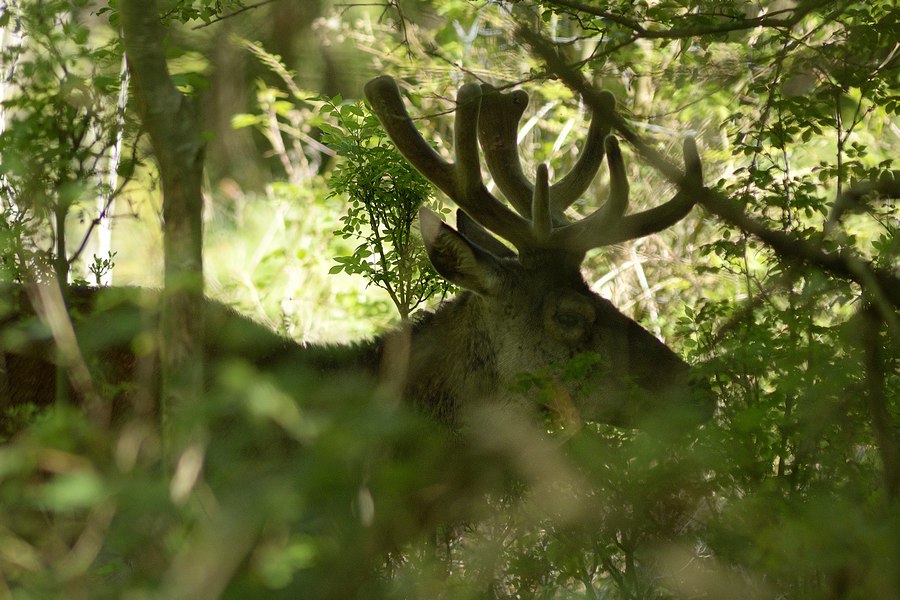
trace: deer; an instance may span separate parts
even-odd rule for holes
[[[371,80],[365,87],[366,98],[400,153],[437,188],[459,206],[456,231],[425,207],[419,211],[420,229],[430,259],[437,272],[466,291],[429,318],[429,325],[411,338],[409,397],[446,400],[428,407],[453,415],[467,399],[488,397],[514,403],[513,383],[519,375],[590,356],[596,362],[576,381],[552,380],[549,408],[585,420],[631,427],[650,413],[686,409],[709,417],[713,402],[700,383],[692,381],[690,367],[662,342],[589,288],[581,273],[581,263],[589,250],[634,239],[663,230],[684,218],[695,204],[686,190],[702,186],[702,166],[694,139],[686,138],[683,149],[685,170],[691,185],[680,189],[669,202],[642,212],[627,215],[629,188],[619,144],[599,112],[594,113],[578,161],[567,175],[551,186],[547,164],[538,165],[533,183],[525,176],[517,149],[518,125],[529,103],[527,94],[520,90],[504,93],[487,84],[467,83],[457,92],[453,142],[455,162],[445,161],[418,132],[406,109],[397,82],[387,75]],[[573,223],[563,214],[588,188],[606,156],[610,174],[608,198],[595,212]],[[478,145],[492,179],[512,209],[487,190],[482,177]],[[615,110],[615,97],[605,92],[601,98],[607,113]],[[431,374],[427,365],[441,362],[447,369]],[[446,340],[454,340],[452,353],[446,353]],[[445,359],[462,351],[457,361]],[[496,238],[508,241],[515,251]]]
[[[420,230],[429,258],[439,274],[463,290],[454,298],[393,331],[347,346],[306,345],[285,338],[218,303],[207,299],[205,352],[212,357],[237,356],[262,369],[306,369],[322,377],[355,376],[386,383],[403,401],[451,428],[460,427],[473,406],[525,406],[562,417],[569,423],[593,422],[637,428],[645,417],[687,410],[699,423],[711,416],[714,404],[702,383],[693,380],[691,367],[661,341],[591,290],[580,270],[587,251],[659,232],[687,216],[695,202],[681,190],[668,203],[628,215],[629,189],[621,150],[609,124],[595,110],[579,160],[567,175],[551,186],[547,164],[538,165],[533,182],[524,174],[516,143],[517,127],[529,101],[525,91],[502,92],[486,84],[466,83],[457,92],[453,147],[456,162],[447,162],[422,137],[408,114],[397,81],[382,75],[365,85],[365,97],[402,156],[459,207],[455,229],[426,207],[419,210]],[[157,385],[155,355],[139,356],[132,341],[143,331],[153,330],[156,317],[146,310],[148,290],[74,288],[69,302],[84,315],[75,325],[76,336],[87,339],[91,332],[105,331],[114,316],[122,323],[98,355],[110,368],[105,375],[114,382],[140,380],[147,389]],[[7,342],[0,371],[0,397],[5,405],[51,403],[55,382],[46,343],[11,347]],[[594,213],[572,222],[564,212],[588,189],[605,157],[610,173],[608,198]],[[6,329],[28,327],[30,310],[21,291],[6,303],[14,308],[3,319]],[[702,168],[695,142],[688,137],[683,146],[687,178],[702,187]],[[488,190],[483,181],[479,145],[490,176],[511,208]],[[573,361],[583,366],[578,377],[563,377],[560,372]],[[524,374],[542,373],[542,385],[522,385]],[[603,100],[614,110],[616,100],[607,93]]]

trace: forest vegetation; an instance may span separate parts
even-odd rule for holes
[[[43,406],[7,404],[11,361],[0,367],[0,598],[191,598],[900,598],[900,286],[897,199],[900,195],[900,9],[893,0],[378,0],[363,2],[328,0],[4,0],[0,5],[0,340],[4,352],[52,338],[58,357],[54,400]],[[364,98],[365,83],[384,74],[397,80],[416,128],[441,157],[452,160],[456,91],[472,81],[529,94],[517,140],[525,174],[548,163],[551,181],[578,161],[592,118],[611,93],[634,213],[659,205],[687,186],[681,160],[685,139],[694,139],[703,163],[703,185],[688,216],[665,230],[589,252],[581,267],[588,286],[683,357],[716,398],[713,418],[699,425],[662,419],[634,429],[553,415],[490,414],[460,431],[397,401],[396,390],[359,377],[321,377],[302,369],[266,369],[256,362],[204,356],[202,328],[225,309],[299,344],[348,344],[415,321],[458,292],[428,264],[415,215],[423,205],[455,224],[455,205],[403,159]],[[125,325],[111,318],[96,324],[92,340],[68,338],[71,324],[90,320],[72,299],[86,287],[152,288],[161,316],[130,342],[133,353],[160,349],[160,407],[108,419],[72,401],[88,390],[101,405],[127,390],[103,377],[98,350]],[[606,167],[569,212],[588,216],[607,196]],[[28,328],[9,328],[23,293],[44,308]],[[522,389],[546,387],[548,372],[521,373]],[[581,379],[592,364],[572,364],[563,376]]]

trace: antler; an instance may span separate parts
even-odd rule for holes
[[[476,131],[481,93],[477,84],[464,85],[458,92],[454,139],[457,163],[448,163],[424,140],[415,127],[405,108],[399,89],[394,79],[388,76],[381,76],[370,81],[365,87],[365,94],[376,114],[400,152],[420,172],[485,227],[508,240],[520,250],[531,245],[533,239],[529,222],[512,211],[487,191],[482,181],[478,156]]]
[[[598,96],[599,109],[594,111],[584,147],[578,161],[569,174],[550,188],[550,209],[555,223],[562,226],[553,237],[570,251],[583,252],[595,247],[618,243],[653,233],[669,227],[684,217],[695,203],[689,192],[680,192],[669,202],[649,210],[623,217],[628,201],[628,185],[620,152],[614,138],[608,137],[610,126],[608,118],[603,117],[615,111],[615,98],[608,92],[602,91]],[[485,156],[485,161],[496,185],[521,215],[532,218],[531,203],[536,188],[524,177],[517,149],[518,124],[527,105],[527,95],[521,91],[502,93],[488,85],[482,85],[483,96],[479,124],[479,137]],[[615,156],[608,154],[608,161],[611,172],[609,200],[589,217],[577,223],[569,224],[561,212],[585,192],[604,157],[603,138],[608,152],[611,145],[615,145]],[[683,147],[687,179],[681,189],[688,190],[702,186],[702,168],[694,140],[688,139]]]
[[[419,134],[407,112],[395,81],[386,75],[370,81],[365,88],[366,97],[399,151],[426,177],[483,226],[511,242],[522,253],[538,250],[555,250],[581,259],[588,249],[621,242],[662,230],[683,218],[694,204],[689,191],[702,187],[702,168],[694,141],[689,138],[684,143],[686,178],[674,198],[661,206],[632,215],[624,215],[628,202],[628,186],[623,159],[616,138],[607,135],[609,128],[601,118],[592,118],[586,145],[572,172],[555,185],[549,186],[547,165],[538,165],[535,184],[531,184],[524,175],[516,148],[516,130],[528,101],[523,92],[501,94],[489,86],[466,84],[458,90],[454,140],[455,163],[446,162]],[[587,189],[604,155],[604,147],[610,171],[609,199],[591,215],[577,222],[569,223],[561,212]],[[519,213],[513,212],[487,190],[483,183],[478,152],[479,138],[485,154],[486,163],[497,185]],[[614,100],[609,96],[610,109],[614,109]]]
[[[607,140],[607,156],[610,169],[610,187],[609,200],[590,216],[558,230],[566,245],[573,251],[585,252],[593,248],[619,243],[652,234],[672,226],[686,216],[696,202],[691,194],[702,188],[702,165],[697,149],[695,140],[691,137],[686,138],[683,144],[683,152],[685,167],[685,177],[674,197],[664,204],[638,213],[622,216],[627,207],[628,186],[622,159],[615,139],[611,135]],[[616,192],[617,185],[622,191]]]
[[[498,188],[522,216],[531,219],[531,201],[535,186],[529,182],[523,172],[517,147],[518,125],[528,103],[527,94],[521,90],[503,94],[492,86],[485,84],[482,88],[481,112],[478,124],[479,138],[489,172]],[[595,176],[604,156],[604,140],[610,132],[610,126],[601,114],[611,114],[615,107],[615,100],[611,93],[604,92],[602,98],[606,111],[593,113],[586,141],[578,160],[572,170],[560,181],[549,187],[550,205],[554,220],[566,223],[562,212],[585,192]]]

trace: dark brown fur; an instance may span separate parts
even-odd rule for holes
[[[575,411],[580,419],[629,425],[659,409],[703,405],[695,398],[688,381],[689,367],[659,341],[590,290],[577,270],[524,266],[515,258],[496,258],[445,225],[431,244],[433,259],[447,276],[481,291],[467,291],[411,324],[372,340],[346,346],[300,345],[211,300],[206,303],[207,359],[212,362],[237,357],[263,370],[306,369],[325,377],[360,376],[401,392],[405,401],[453,426],[470,406],[485,402],[548,405],[554,410]],[[151,345],[145,355],[134,349],[137,336],[155,332],[157,293],[151,290],[74,288],[70,305],[84,358],[107,388],[120,404],[113,412],[122,413],[138,388],[151,398],[158,392],[158,361]],[[43,407],[54,399],[56,370],[50,362],[54,349],[46,329],[40,326],[22,290],[7,288],[5,295],[8,310],[0,337],[4,347],[0,395],[4,407],[32,403]],[[590,354],[592,365],[582,377],[566,380],[558,375],[567,363]],[[547,385],[523,389],[519,383],[524,374],[542,372]],[[477,253],[477,268],[464,264],[473,258],[457,255],[465,250]]]

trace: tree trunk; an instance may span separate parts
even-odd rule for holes
[[[203,284],[202,255],[201,186],[205,145],[202,139],[196,102],[180,93],[169,76],[163,48],[166,32],[161,23],[156,0],[122,0],[120,5],[123,39],[131,72],[135,99],[158,162],[163,194],[164,288],[159,336],[162,376],[162,390],[159,405],[165,460],[170,465],[186,445],[193,428],[183,417],[184,409],[202,395]]]

